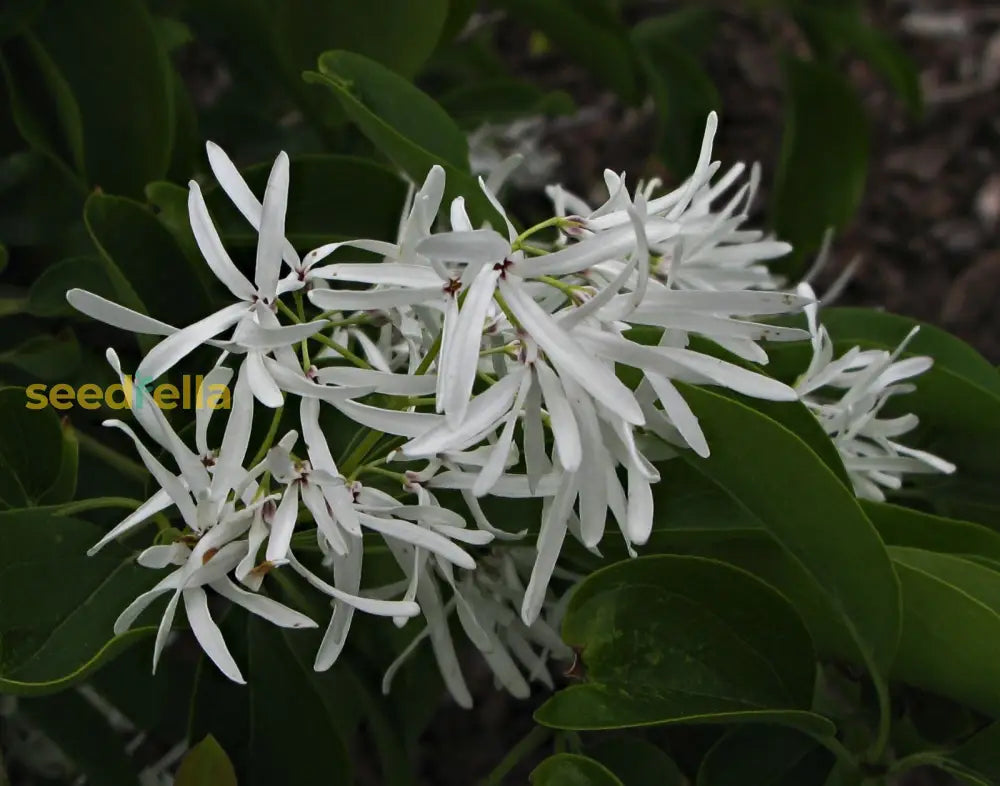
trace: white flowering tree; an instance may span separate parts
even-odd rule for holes
[[[469,676],[487,670],[496,688],[532,705],[537,725],[485,781],[499,785],[523,759],[541,761],[530,777],[537,786],[640,784],[880,784],[928,764],[973,784],[1000,783],[995,718],[1000,717],[1000,544],[997,504],[1000,374],[970,348],[935,328],[877,311],[837,307],[777,263],[792,247],[749,222],[761,171],[713,160],[718,115],[707,114],[695,167],[672,188],[606,170],[606,195],[592,203],[557,184],[537,188],[547,214],[527,225],[504,192],[522,161],[491,151],[485,172],[472,174],[466,137],[438,103],[394,71],[356,52],[328,51],[304,78],[314,89],[305,105],[346,119],[382,160],[285,155],[243,170],[214,142],[205,147],[209,178],[147,186],[155,217],[133,201],[94,194],[84,215],[99,256],[51,266],[24,298],[37,310],[74,315],[94,339],[96,398],[73,387],[66,400],[99,412],[108,437],[60,421],[55,387],[0,388],[0,690],[9,750],[38,765],[70,759],[89,784],[350,784],[352,741],[361,733],[374,737],[384,783],[415,784],[411,751],[440,696],[474,714],[483,691]],[[712,727],[711,745],[684,752],[671,729],[696,725]],[[106,469],[135,495],[80,495]],[[927,705],[951,719],[947,743],[934,744]],[[140,769],[135,761],[145,739],[169,743]]]

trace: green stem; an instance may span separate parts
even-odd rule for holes
[[[283,406],[275,409],[274,414],[264,441],[251,462],[249,466],[253,467],[260,463],[266,456],[272,445],[280,423],[283,412]]]
[[[279,310],[287,317],[297,324],[301,323],[305,320],[300,318],[289,306],[279,299],[278,298],[275,302]]]
[[[494,299],[495,301],[507,317],[510,322],[516,329],[521,330],[521,325],[513,313],[500,292],[498,290],[494,292]]]
[[[91,510],[120,508],[135,509],[142,505],[142,502],[134,499],[122,497],[99,497],[52,505],[40,506],[35,510],[48,510],[58,515],[70,515]]]
[[[519,234],[512,245],[514,251],[520,249],[524,240],[537,232],[550,227],[558,227],[570,223],[567,219],[561,216],[555,216],[541,222],[527,229]]]
[[[898,760],[891,765],[888,771],[888,775],[898,775],[904,772],[917,767],[930,765],[935,766],[939,766],[942,759],[942,755],[934,752],[924,751],[907,756]]]
[[[354,474],[356,476],[367,474],[376,474],[399,482],[404,485],[407,481],[406,476],[402,473],[395,472],[384,468],[374,463],[362,465]]]
[[[311,365],[308,347],[308,340],[306,339],[300,342],[300,348],[302,357],[303,371],[308,371]],[[293,293],[299,320],[305,323],[305,317],[303,300],[301,292],[297,291]]]
[[[530,754],[542,746],[553,735],[553,730],[543,726],[536,726],[517,743],[491,773],[481,782],[479,786],[501,786],[509,773]]]
[[[382,438],[383,433],[376,430],[371,430],[366,435],[343,463],[340,469],[345,478],[352,480],[355,475],[357,470],[365,459],[370,451],[378,442]]]
[[[877,737],[868,755],[869,760],[875,762],[881,761],[889,742],[891,727],[891,716],[892,712],[891,703],[887,685],[881,678],[874,679],[879,707],[879,723]]]
[[[149,477],[149,473],[144,466],[127,457],[116,450],[105,445],[90,435],[80,430],[75,430],[75,434],[79,444],[80,449],[117,470],[123,475],[144,484]]]
[[[427,353],[415,371],[415,375],[422,375],[426,373],[440,352],[442,343],[442,332],[439,332]]]
[[[364,359],[356,355],[347,348],[321,333],[317,333],[310,336],[310,339],[318,341],[333,350],[358,367],[366,369],[372,369],[371,365]]]

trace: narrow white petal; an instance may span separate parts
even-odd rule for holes
[[[209,140],[206,145],[208,159],[214,176],[232,202],[256,231],[261,228],[262,205],[226,153],[217,145]],[[290,243],[283,238],[282,256],[291,268],[296,269],[300,266],[299,257]]]
[[[471,570],[476,567],[475,560],[465,551],[446,538],[429,529],[403,520],[378,517],[360,513],[360,519],[363,526],[387,536],[427,550],[438,555],[460,567]]]
[[[276,158],[271,170],[265,191],[257,248],[255,271],[255,281],[259,295],[268,301],[273,300],[276,294],[277,283],[280,273],[282,253],[285,241],[285,217],[287,208],[289,179],[289,158],[283,150]]]
[[[169,335],[177,331],[175,327],[132,310],[85,290],[75,288],[67,291],[66,296],[67,301],[73,308],[91,318],[120,329],[130,332],[148,335]]]
[[[333,598],[340,600],[363,612],[375,615],[392,617],[397,616],[413,617],[420,613],[420,607],[414,602],[387,601],[346,593],[330,585],[318,577],[306,568],[289,551],[289,563],[291,567],[317,589]]]
[[[573,473],[579,466],[582,458],[582,450],[579,431],[575,417],[563,390],[562,384],[556,374],[542,361],[535,366],[547,410],[550,416],[551,427],[560,462],[565,469]]]
[[[254,285],[239,271],[226,251],[210,216],[199,186],[196,181],[189,182],[189,195],[188,204],[190,224],[198,246],[207,262],[216,276],[230,291],[237,298],[244,301],[250,301],[257,294]]]
[[[309,300],[317,307],[326,310],[353,311],[381,310],[406,307],[438,300],[445,296],[440,284],[432,287],[412,288],[392,288],[365,290],[327,289],[313,289],[308,294]]]
[[[292,483],[286,487],[272,520],[265,558],[272,563],[289,558],[290,552],[290,543],[295,527],[298,515],[298,483]]]
[[[233,370],[224,366],[216,366],[201,380],[196,395],[196,410],[195,414],[196,426],[196,446],[201,457],[209,456],[210,450],[207,443],[207,434],[210,421],[214,408],[206,405],[210,393],[219,386],[228,386],[233,374]]]
[[[118,524],[87,551],[87,556],[93,556],[108,543],[124,535],[144,523],[153,515],[169,507],[172,503],[171,496],[161,488],[133,512]]]
[[[551,502],[543,518],[536,546],[537,553],[521,608],[521,617],[524,623],[530,626],[537,619],[543,605],[547,589],[567,531],[567,522],[576,493],[576,473],[564,473],[557,493]]]
[[[430,413],[409,412],[396,410],[388,410],[347,400],[342,402],[330,401],[333,405],[349,418],[360,425],[387,433],[409,437],[416,437],[435,427],[443,421],[443,417]]]
[[[434,374],[425,374],[419,375],[392,373],[346,366],[328,366],[318,370],[316,375],[319,382],[330,385],[362,387],[368,388],[373,392],[382,393],[390,395],[421,396],[434,393],[438,377]]]
[[[255,350],[271,350],[281,347],[290,347],[314,335],[330,323],[326,320],[317,320],[300,324],[283,325],[275,327],[265,327],[251,320],[244,320],[238,326],[233,335],[232,341],[248,349]]]
[[[644,418],[638,403],[632,393],[615,375],[614,371],[581,346],[527,294],[509,278],[500,281],[499,286],[512,311],[525,329],[546,353],[550,362],[563,374],[568,374],[587,389],[592,396],[633,425],[643,425]]]
[[[183,590],[185,608],[192,632],[205,653],[227,678],[240,684],[246,683],[228,647],[220,630],[210,615],[205,591],[198,586]]]
[[[246,303],[238,303],[229,306],[182,329],[160,341],[143,359],[136,371],[136,379],[145,383],[151,382],[162,375],[197,347],[205,343],[236,323],[249,312]]]
[[[471,263],[499,263],[512,251],[509,242],[492,229],[477,229],[479,230],[444,232],[433,235],[419,242],[416,247],[417,253],[432,259],[444,262]]]
[[[491,268],[484,268],[470,286],[460,312],[454,335],[449,341],[448,354],[439,359],[439,374],[443,375],[441,389],[442,405],[449,423],[456,424],[464,418],[470,399],[478,365],[483,329],[488,307],[492,300],[500,272]]]
[[[651,372],[646,372],[646,379],[650,384],[657,396],[665,412],[684,440],[698,455],[704,458],[708,457],[710,453],[708,444],[697,418],[674,385],[664,376]]]
[[[268,597],[255,593],[249,592],[239,587],[226,577],[211,583],[211,587],[222,596],[239,605],[256,615],[280,627],[293,629],[318,627],[314,621],[297,611]]]

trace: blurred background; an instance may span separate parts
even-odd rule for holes
[[[685,179],[697,157],[706,113],[716,108],[721,120],[714,159],[763,166],[755,220],[797,245],[793,257],[776,263],[794,281],[809,268],[828,226],[837,229],[829,262],[815,280],[821,293],[855,258],[860,261],[839,302],[875,306],[946,327],[1000,364],[1000,78],[1000,7],[988,0],[728,0],[715,3],[644,0],[367,0],[363,4],[306,0],[87,0],[5,0],[0,7],[0,89],[0,363],[5,383],[61,378],[103,347],[59,300],[68,285],[101,289],[91,265],[65,262],[109,254],[141,270],[163,227],[183,245],[183,184],[206,171],[203,140],[218,141],[242,167],[270,160],[280,148],[297,157],[333,153],[378,158],[325,90],[300,79],[326,49],[349,49],[363,53],[413,81],[442,105],[468,137],[472,170],[487,171],[513,151],[526,155],[504,201],[525,224],[551,210],[543,186],[560,182],[594,205],[602,202],[603,170],[626,171],[631,184],[657,176],[669,187]],[[471,714],[438,700],[433,685],[409,692],[416,732],[408,743],[424,784],[466,786],[484,776],[531,727],[530,707],[493,690],[484,665],[474,656],[466,667],[478,704]],[[45,742],[66,732],[51,709],[20,714],[7,700],[0,723],[12,785],[81,783],[81,767]],[[299,244],[316,245],[331,233],[390,234],[397,214],[354,216],[367,205],[362,183],[341,180],[300,184]],[[144,677],[149,647],[139,645],[103,673],[105,690],[127,677],[152,704],[148,720],[165,728],[142,739],[136,754],[152,762],[168,754],[176,742],[164,717],[185,717],[187,705]],[[149,281],[151,314],[165,319],[185,284],[180,270],[163,266]],[[360,743],[358,783],[381,783],[373,752]],[[253,239],[233,229],[226,241],[247,246]],[[523,783],[531,761],[505,782]],[[699,731],[669,731],[690,737],[695,750]],[[188,679],[181,647],[179,683]]]

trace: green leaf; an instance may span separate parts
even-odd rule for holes
[[[820,737],[832,733],[830,721],[806,711],[811,700],[815,670],[811,640],[789,603],[772,588],[750,574],[722,562],[690,556],[660,555],[643,557],[606,567],[590,575],[574,591],[563,624],[563,639],[580,650],[587,680],[553,695],[534,715],[542,725],[581,730],[677,723],[767,722],[794,725]]]
[[[66,292],[72,288],[82,288],[109,299],[115,300],[115,296],[107,275],[104,262],[97,256],[82,256],[62,260],[46,268],[33,282],[29,291],[27,307],[30,314],[40,317],[49,317],[79,315],[66,301]]]
[[[350,782],[351,763],[337,729],[313,683],[313,674],[296,661],[287,644],[283,632],[269,623],[251,617],[249,624],[251,715],[251,755],[253,763],[253,782],[262,786],[278,783]],[[290,724],[288,716],[274,710],[291,696],[295,696],[296,722]]]
[[[552,756],[543,761],[530,775],[531,786],[626,786],[617,777],[601,764],[593,759],[578,754],[561,753]]]
[[[610,740],[607,740],[587,749],[588,755],[605,766],[621,780],[622,786],[682,786],[685,782],[684,777],[673,761],[663,750],[649,742],[634,736],[625,736]]]
[[[72,330],[66,329],[55,335],[42,334],[36,335],[11,350],[0,353],[0,365],[7,364],[43,380],[64,380],[76,370],[82,361],[80,347]]]
[[[495,218],[495,212],[468,171],[468,148],[465,135],[440,106],[417,88],[378,63],[350,52],[325,52],[319,59],[320,73],[306,72],[305,81],[329,87],[350,118],[376,147],[416,182],[421,182],[433,165],[441,165],[447,174],[446,197],[464,196],[473,221]]]
[[[23,507],[36,504],[57,481],[62,458],[62,434],[59,419],[52,408],[46,405],[31,404],[34,408],[28,409],[29,399],[27,389],[19,387],[0,387],[0,507]]]
[[[1000,534],[979,524],[947,518],[887,503],[881,503],[863,500],[860,504],[886,544],[918,548],[938,552],[981,556],[1000,561]]]
[[[330,242],[359,237],[395,241],[399,219],[406,195],[406,183],[389,168],[366,159],[335,155],[299,155],[291,158],[289,198],[286,221],[286,236],[293,245],[304,253],[309,249]],[[256,245],[257,234],[218,186],[206,190],[206,200],[226,242],[238,245]],[[272,163],[267,162],[250,166],[240,172],[256,195],[263,196]]]
[[[29,146],[45,154],[70,176],[83,182],[84,165],[84,141],[80,108],[64,75],[36,37],[28,34],[4,48],[4,56],[0,59],[10,97],[12,117],[22,137]]]
[[[495,0],[495,4],[507,10],[513,18],[540,31],[569,57],[588,70],[607,87],[617,92],[625,102],[632,103],[638,99],[635,65],[625,26],[615,13],[604,13],[605,19],[598,19],[596,14],[587,12],[581,3],[567,0]]]
[[[87,782],[104,786],[139,786],[140,781],[135,767],[125,752],[125,741],[116,735],[105,716],[79,693],[69,690],[56,695],[20,701],[17,710],[41,730],[67,757],[86,778]]]
[[[79,461],[79,442],[74,429],[67,419],[61,422],[62,430],[62,450],[58,473],[52,485],[42,496],[39,501],[43,506],[68,502],[74,498],[77,488]]]
[[[922,114],[923,102],[919,71],[916,65],[896,42],[867,23],[859,7],[845,8],[822,7],[810,2],[797,2],[794,9],[794,16],[809,36],[816,50],[835,63],[838,55],[845,49],[852,50],[869,62],[873,68],[882,75],[903,101],[911,116],[915,118]]]
[[[291,72],[297,77],[299,73],[314,68],[318,57],[327,50],[346,49],[375,61],[406,77],[412,77],[435,49],[449,12],[449,0],[427,0],[416,4],[408,0],[374,0],[364,3],[318,3],[311,0],[285,0],[276,7],[273,33],[277,50]]]
[[[834,757],[814,740],[793,729],[763,726],[748,726],[733,729],[719,740],[703,759],[698,772],[697,786],[746,786],[751,783],[757,786],[824,786]]]
[[[173,145],[174,123],[170,66],[145,3],[140,0],[92,0],[84,4],[65,0],[50,3],[35,29],[38,38],[66,80],[79,107],[87,182],[108,191],[139,196],[145,183],[165,175]]]
[[[155,572],[137,566],[131,554],[113,543],[91,558],[85,553],[103,534],[101,529],[87,522],[42,511],[14,510],[0,513],[0,691],[17,694],[41,694],[59,691],[81,680],[125,648],[156,629],[140,626],[120,636],[113,635],[113,623],[126,606],[156,581]],[[69,581],[73,592],[65,591]]]
[[[995,717],[1000,716],[1000,662],[994,654],[1000,649],[1000,573],[966,558],[902,547],[890,548],[903,591],[903,628],[893,674],[897,679],[958,701]]]
[[[876,343],[886,348],[895,349],[915,327],[920,329],[907,346],[907,355],[927,355],[933,358],[938,369],[944,369],[1000,396],[1000,374],[994,366],[968,344],[936,326],[907,317],[873,309],[838,307],[822,310],[822,321],[836,341]]]
[[[948,755],[949,760],[983,775],[988,783],[995,783],[1000,782],[1000,723],[993,723],[970,738],[957,749]]]
[[[740,404],[705,390],[686,386],[683,393],[703,426],[712,454],[705,460],[688,451],[682,457],[721,487],[741,505],[751,512],[821,589],[851,634],[863,659],[876,678],[883,680],[893,659],[899,635],[899,587],[885,549],[874,528],[859,507],[854,496],[797,436],[773,420]]]
[[[144,193],[153,213],[162,225],[168,229],[176,242],[195,269],[206,266],[191,229],[188,208],[188,189],[171,182],[163,181],[156,181],[147,184]]]
[[[181,763],[174,780],[175,786],[238,786],[234,768],[226,753],[212,735],[208,735],[188,752]]]
[[[173,324],[188,325],[204,317],[209,312],[209,300],[204,288],[189,281],[193,276],[192,266],[170,233],[142,204],[123,197],[95,194],[88,199],[85,206],[85,220],[92,238],[103,258],[112,262],[142,303],[148,306],[150,315]],[[186,280],[183,297],[177,297],[177,279]],[[123,305],[135,307],[121,299]]]
[[[8,264],[9,258],[9,253],[6,247],[0,242],[0,272],[1,274]]]
[[[56,253],[65,255],[61,244],[74,241],[80,224],[81,206],[86,195],[80,182],[66,166],[47,154],[33,150],[13,153],[0,161],[0,235],[8,247],[29,246],[55,247]]]
[[[835,68],[788,57],[786,65],[787,108],[779,167],[775,178],[771,220],[778,235],[793,245],[796,259],[800,264],[818,247],[828,227],[843,228],[854,214],[861,200],[867,175],[869,149],[868,122],[859,98],[852,87]]]
[[[697,161],[704,133],[705,120],[709,113],[720,108],[720,98],[713,82],[688,46],[692,23],[710,24],[712,13],[710,9],[684,9],[675,13],[643,21],[632,30],[632,40],[638,52],[658,112],[658,151],[668,165],[677,173],[689,173]]]

